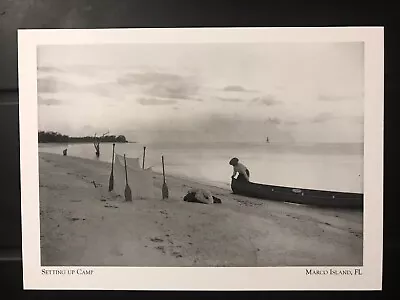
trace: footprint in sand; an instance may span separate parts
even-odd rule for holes
[[[166,252],[164,246],[158,246],[154,248],[158,250],[160,250],[164,255]]]
[[[150,238],[150,241],[155,242],[163,242],[164,240],[160,238],[156,237],[154,238]]]
[[[355,235],[357,238],[361,238],[362,236],[362,234],[358,232],[352,231],[354,230],[349,230],[350,233]]]
[[[118,256],[123,256],[123,253],[117,248],[115,247],[110,250],[110,254],[112,254]]]
[[[107,204],[103,207],[110,208],[118,208],[118,206],[110,205]]]
[[[172,252],[172,253],[176,258],[180,258],[184,256],[180,255],[182,254],[176,251]]]
[[[71,220],[69,221],[74,221],[83,220],[84,222],[85,218],[81,218],[83,219],[76,217],[72,217],[67,219]]]

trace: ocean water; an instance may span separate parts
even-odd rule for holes
[[[305,188],[353,192],[363,192],[363,144],[251,144],[229,143],[197,144],[168,144],[164,143],[146,145],[145,167],[151,167],[158,172],[162,172],[161,155],[164,155],[166,174],[189,178],[199,182],[205,183],[229,189],[232,168],[228,163],[231,157],[237,157],[250,169],[251,181],[260,183]],[[52,144],[39,144],[39,151],[61,154],[63,149],[68,148],[68,155],[97,160],[111,162],[112,152],[112,143],[102,143],[101,148],[101,156],[97,158],[92,144],[72,144],[68,145]],[[138,143],[127,143],[125,144],[116,144],[116,152],[122,155],[125,154],[129,157],[139,157],[142,162],[143,145]]]

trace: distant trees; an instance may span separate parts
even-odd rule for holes
[[[69,142],[69,136],[60,134],[61,133],[50,131],[51,132],[39,131],[38,135],[38,139],[40,143],[65,143]]]
[[[51,131],[38,131],[38,142],[41,143],[93,143],[104,142],[127,143],[126,137],[123,135],[104,135],[99,137],[93,136],[76,137],[72,137],[57,132]]]
[[[127,141],[124,135],[120,135],[116,138],[115,142],[122,143],[126,143]]]

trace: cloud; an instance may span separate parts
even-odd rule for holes
[[[245,88],[239,85],[230,85],[225,87],[224,86],[223,90],[229,92],[255,92],[252,90],[248,90]]]
[[[300,123],[297,121],[295,121],[291,120],[293,121],[284,121],[284,124],[290,126],[294,126]]]
[[[37,89],[38,93],[54,93],[67,90],[69,91],[73,90],[74,86],[68,83],[60,80],[58,80],[52,76],[45,76],[47,77],[39,78],[37,81]]]
[[[352,116],[352,121],[357,124],[364,124],[364,116],[354,116],[353,118]]]
[[[194,100],[193,96],[195,95],[198,89],[196,86],[189,85],[183,82],[178,82],[180,83],[175,83],[171,85],[169,83],[157,84],[146,90],[145,92],[152,96],[177,99],[186,100]]]
[[[287,88],[283,85],[275,85],[275,89],[279,91],[285,91],[286,89]]]
[[[141,98],[136,101],[142,105],[168,105],[175,104],[176,102],[176,100],[167,99],[149,98]]]
[[[38,66],[37,69],[38,72],[65,72],[61,69],[56,67],[48,66]]]
[[[200,87],[196,82],[193,77],[167,73],[153,72],[148,72],[144,73],[130,73],[120,77],[117,81],[120,85],[127,86],[136,85],[141,86],[143,90],[142,92],[150,96],[156,97],[186,100],[193,100],[202,101],[195,97],[198,92]]]
[[[99,96],[106,97],[114,99],[119,99],[119,97],[123,92],[118,85],[114,82],[110,81],[111,82],[105,82],[87,85],[80,88],[81,91],[95,94]]]
[[[237,141],[246,142],[255,141],[264,142],[266,133],[273,141],[282,141],[290,139],[290,133],[279,128],[273,121],[270,123],[265,123],[264,120],[248,118],[237,118],[228,114],[214,113],[209,114],[199,114],[194,117],[182,118],[177,118],[170,122],[155,121],[145,126],[141,126],[141,130],[135,134],[140,136],[140,140],[163,142],[161,141],[175,142],[239,142]]]
[[[350,99],[356,100],[361,99],[364,97],[363,93],[353,93],[355,94],[343,95],[325,94],[319,94],[318,96],[318,100],[321,101],[332,102],[339,101],[352,100]]]
[[[184,78],[183,77],[175,74],[166,73],[152,72],[148,72],[144,73],[130,73],[126,74],[118,79],[118,83],[122,85],[133,85],[131,84],[140,85],[148,85],[157,83],[158,84],[168,82],[173,82],[180,81]]]
[[[323,101],[329,101],[327,102],[334,101],[339,101],[346,100],[347,98],[343,96],[324,95],[319,95],[318,98],[318,100]]]
[[[104,97],[114,97],[118,91],[119,85],[114,82],[110,81],[111,82],[94,83],[77,85],[73,83],[62,80],[54,76],[45,76],[47,77],[38,78],[37,83],[37,87],[38,93],[50,93],[52,94],[60,92],[67,93],[89,93],[98,95]]]
[[[38,99],[38,104],[41,105],[53,106],[60,105],[63,103],[61,100],[55,99],[54,98],[44,99],[40,97]]]
[[[266,123],[275,124],[273,125],[278,125],[282,123],[282,120],[276,117],[270,118],[272,117],[268,118],[265,122]]]
[[[250,104],[256,105],[260,105],[271,106],[281,104],[281,101],[276,100],[274,96],[270,95],[265,96],[259,97],[253,99]]]
[[[238,98],[232,98],[218,97],[218,100],[225,102],[242,102],[245,100]]]
[[[325,113],[321,113],[313,117],[311,120],[312,123],[323,123],[332,119],[334,119],[334,118],[333,114],[328,112],[323,112]]]

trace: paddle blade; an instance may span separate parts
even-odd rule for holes
[[[132,200],[132,193],[130,188],[129,185],[126,185],[125,190],[125,199],[127,202],[131,202]]]
[[[109,183],[109,191],[111,192],[114,188],[114,177],[112,173],[110,174]]]
[[[166,183],[164,182],[163,186],[162,187],[162,197],[163,199],[167,199],[169,196],[169,191]]]

